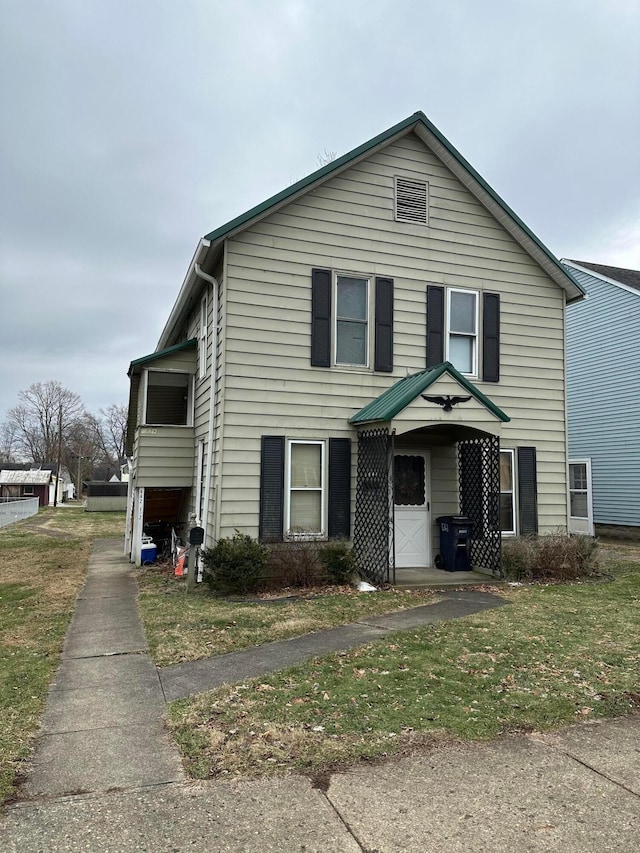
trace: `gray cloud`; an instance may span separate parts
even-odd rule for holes
[[[81,395],[92,410],[126,399],[128,362],[153,350],[199,237],[317,167],[322,151],[344,153],[419,108],[423,111],[556,254],[640,267],[640,175],[636,150],[640,127],[640,6],[629,0],[552,0],[435,2],[366,0],[243,0],[227,4],[196,0],[77,0],[0,2],[0,98],[4,120],[0,137],[0,421],[22,387],[54,377]]]

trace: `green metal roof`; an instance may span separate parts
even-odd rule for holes
[[[280,204],[300,194],[315,184],[322,181],[380,145],[386,143],[395,136],[414,129],[417,125],[421,125],[434,136],[448,152],[523,232],[534,242],[565,280],[567,280],[584,296],[585,292],[581,285],[527,226],[432,123],[422,111],[417,111],[412,115],[302,179],[206,235],[204,239],[213,242],[221,240],[233,232],[242,228]]]
[[[161,358],[179,351],[194,347],[198,344],[196,339],[191,339],[171,346],[164,349],[142,357],[131,362],[127,376],[131,376],[134,368],[141,365]]]
[[[509,422],[510,418],[450,363],[445,362],[432,368],[402,378],[349,419],[349,423],[356,425],[374,422],[389,422],[420,394],[430,387],[434,382],[446,373],[458,382],[466,391],[483,405],[502,422]]]

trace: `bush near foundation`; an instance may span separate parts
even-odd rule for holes
[[[319,552],[319,558],[331,582],[338,584],[346,584],[352,582],[357,572],[357,565],[354,553],[346,541],[339,540],[326,543]]]
[[[271,588],[304,587],[315,586],[323,582],[323,568],[319,559],[319,553],[325,543],[310,539],[293,539],[288,541],[273,543],[268,546],[269,554],[266,569],[266,584]]]
[[[597,540],[592,537],[562,533],[556,533],[543,536],[533,536],[504,539],[502,543],[502,566],[506,577],[511,580],[520,581],[572,580],[593,574],[596,570]]]
[[[205,568],[204,578],[212,589],[223,594],[244,594],[256,591],[264,582],[265,569],[269,555],[268,549],[249,536],[236,531],[233,538],[220,538],[212,548],[203,550],[202,555]]]

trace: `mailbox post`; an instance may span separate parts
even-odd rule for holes
[[[196,575],[197,555],[199,551],[199,547],[204,543],[204,528],[200,527],[192,527],[189,532],[189,549],[187,555],[187,585],[186,583],[187,592],[193,591],[195,587]]]

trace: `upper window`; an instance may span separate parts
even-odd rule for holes
[[[23,488],[23,495],[34,495],[34,486],[32,485],[24,485]]]
[[[424,181],[395,177],[395,217],[397,221],[426,225],[428,221],[428,184]]]
[[[189,425],[191,421],[191,374],[172,371],[147,371],[146,402],[144,424],[172,425]]]
[[[503,534],[515,534],[516,530],[514,483],[514,450],[500,450],[500,529]]]
[[[325,528],[325,444],[321,441],[290,441],[289,449],[286,529],[291,536],[323,536]]]
[[[365,278],[338,275],[336,280],[335,343],[335,364],[369,366],[369,280]]]
[[[474,376],[478,374],[478,293],[474,291],[455,289],[448,289],[447,312],[446,360],[450,362],[463,374]]]

